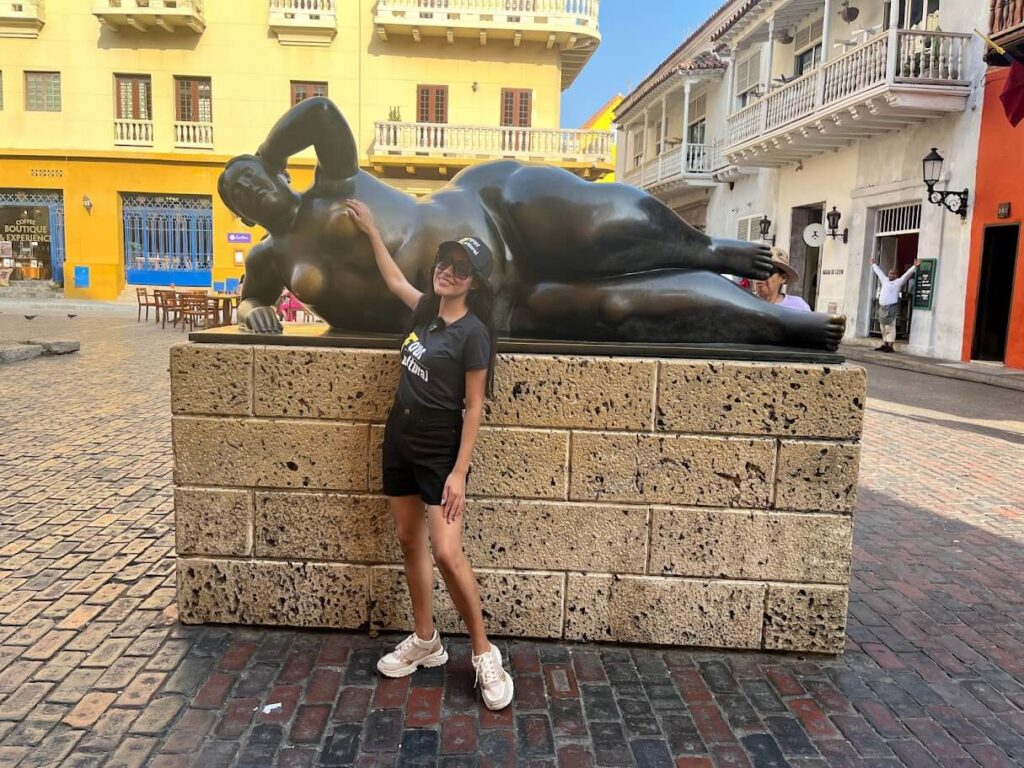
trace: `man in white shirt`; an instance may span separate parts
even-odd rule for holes
[[[894,354],[893,344],[896,334],[896,322],[898,317],[900,294],[905,284],[921,263],[919,259],[900,277],[895,269],[890,270],[888,276],[879,268],[876,258],[871,258],[871,265],[880,282],[879,301],[877,316],[882,330],[883,344],[875,350]]]

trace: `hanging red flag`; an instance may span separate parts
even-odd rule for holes
[[[1011,124],[1015,127],[1024,119],[1024,64],[1013,58],[1005,85],[1000,97],[1003,104],[1005,113]]]

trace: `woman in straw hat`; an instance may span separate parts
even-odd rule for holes
[[[792,296],[782,291],[785,286],[795,282],[800,278],[797,271],[791,267],[789,254],[785,250],[774,247],[771,250],[772,263],[774,268],[772,273],[765,281],[756,281],[755,288],[757,295],[765,301],[798,311],[811,312],[809,305],[801,298],[797,296]]]

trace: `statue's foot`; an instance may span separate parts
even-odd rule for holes
[[[829,351],[836,351],[844,336],[846,325],[846,317],[839,315],[830,315],[823,313],[793,312],[796,317],[792,334],[784,343],[806,348],[823,349]]]
[[[717,257],[721,273],[760,280],[765,280],[770,277],[774,269],[771,257],[771,250],[768,244],[738,240],[714,239],[711,246]]]

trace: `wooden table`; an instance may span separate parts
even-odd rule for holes
[[[228,293],[212,292],[208,294],[209,298],[216,302],[222,318],[222,325],[227,326],[232,324],[232,314],[240,298],[238,294]]]

